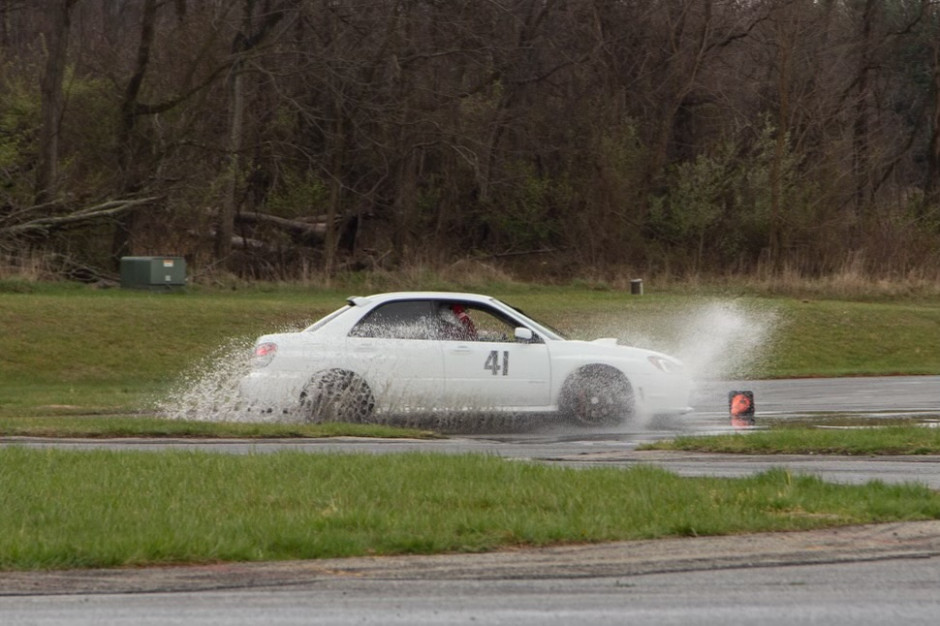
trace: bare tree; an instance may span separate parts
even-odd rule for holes
[[[216,259],[225,263],[230,253],[234,231],[235,215],[237,211],[239,182],[242,174],[241,155],[243,149],[246,99],[244,82],[247,63],[257,47],[264,41],[271,31],[284,17],[285,2],[272,8],[267,2],[260,16],[255,15],[257,2],[253,0],[244,0],[242,6],[241,27],[233,38],[229,79],[230,109],[225,190],[216,223],[215,246]]]
[[[41,204],[56,198],[58,182],[59,138],[63,105],[63,85],[68,49],[71,9],[79,0],[46,0],[45,5],[50,22],[45,37],[48,52],[41,83],[42,121],[40,129],[39,151],[40,155],[35,184],[37,203]]]

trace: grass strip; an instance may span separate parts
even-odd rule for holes
[[[195,452],[145,452],[34,450],[16,446],[0,449],[0,570],[24,570],[297,559],[377,555],[488,551],[506,547],[806,529],[852,524],[940,518],[940,495],[920,485],[835,485],[778,468],[747,479],[683,478],[655,467],[576,469],[511,461],[484,455],[454,456],[416,453],[387,456],[352,454],[311,455],[293,452],[237,456]]]
[[[374,424],[324,423],[320,424],[248,422],[215,422],[172,420],[135,416],[57,416],[53,417],[0,417],[0,437],[41,437],[101,439],[134,437],[139,438],[193,438],[226,439],[356,437],[428,439],[441,437],[431,431]]]
[[[642,444],[638,449],[748,454],[820,454],[843,455],[925,455],[940,454],[940,429],[909,425],[829,429],[823,428],[776,426],[768,430],[700,436],[679,436],[672,440],[666,440]]]

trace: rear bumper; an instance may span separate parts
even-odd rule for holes
[[[245,411],[249,413],[270,414],[277,414],[288,413],[299,408],[300,399],[303,383],[299,377],[287,374],[274,374],[261,370],[250,373],[240,381],[238,391]]]

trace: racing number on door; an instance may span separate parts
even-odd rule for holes
[[[509,351],[502,351],[502,363],[500,363],[500,353],[496,349],[489,352],[484,365],[484,369],[489,370],[494,376],[501,372],[503,376],[507,376],[509,371]]]

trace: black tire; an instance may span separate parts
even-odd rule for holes
[[[632,418],[635,406],[635,401],[632,387],[628,380],[617,370],[609,366],[595,365],[581,368],[572,374],[565,382],[562,388],[560,400],[560,409],[565,417],[576,424],[587,427],[610,426],[620,424]]]
[[[373,395],[367,383],[351,372],[343,370],[329,370],[314,377],[305,387],[300,397],[301,413],[304,421],[310,423],[333,422],[361,423],[369,421],[374,410],[375,403]]]

